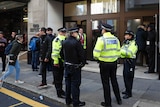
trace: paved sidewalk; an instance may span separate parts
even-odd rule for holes
[[[158,79],[158,74],[145,74],[142,72],[147,71],[147,67],[136,66],[135,76],[133,88],[133,97],[126,100],[122,100],[122,105],[119,107],[159,107],[160,103],[160,82]],[[80,99],[83,101],[86,101],[86,106],[84,107],[101,107],[100,104],[101,101],[105,101],[103,99],[103,90],[100,77],[98,65],[96,62],[92,61],[88,61],[89,64],[85,66],[82,70],[82,78]],[[64,99],[57,98],[55,87],[52,84],[53,81],[52,72],[47,72],[47,82],[49,87],[45,89],[38,89],[37,87],[41,82],[41,77],[38,76],[38,72],[33,72],[30,65],[27,64],[27,61],[23,60],[24,61],[20,61],[21,69],[21,74],[20,79],[26,82],[23,84],[15,84],[14,81],[14,73],[9,77],[6,80],[6,82],[17,86],[33,92],[43,96],[54,100],[55,101],[62,103],[64,107],[65,107],[65,103]],[[122,74],[123,66],[119,63],[117,73],[117,77],[121,93],[124,89],[124,84]],[[116,101],[115,97],[112,90],[112,106],[114,107],[118,107],[120,106],[116,103]],[[65,84],[63,88],[65,89]],[[1,62],[0,65],[1,67]],[[0,76],[2,75],[1,73]]]

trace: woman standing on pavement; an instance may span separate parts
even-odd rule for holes
[[[123,75],[125,87],[125,91],[121,93],[124,94],[123,99],[129,99],[127,98],[132,97],[132,91],[133,81],[135,68],[136,56],[136,55],[138,48],[134,39],[134,33],[131,31],[126,31],[125,34],[124,39],[125,37],[125,39],[122,46],[120,51],[121,53],[121,58],[124,58],[124,64]]]
[[[9,53],[9,64],[8,69],[0,79],[0,84],[2,87],[2,84],[5,78],[7,78],[7,76],[9,76],[13,71],[15,67],[16,72],[15,83],[24,83],[24,82],[19,80],[20,71],[20,67],[18,59],[18,54],[19,54],[21,50],[21,46],[23,42],[23,36],[21,35],[17,35],[16,38],[17,39],[13,41],[13,44],[11,49]]]

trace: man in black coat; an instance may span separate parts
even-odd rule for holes
[[[47,65],[49,62],[50,59],[51,61],[51,42],[49,36],[46,35],[46,28],[43,27],[41,28],[39,33],[40,33],[41,42],[40,47],[40,59],[41,65],[40,69],[42,73],[42,83],[37,87],[39,88],[43,88],[47,87],[46,75],[46,71]]]
[[[148,57],[146,49],[146,44],[147,34],[145,30],[145,25],[139,25],[136,33],[136,43],[138,47],[137,56],[136,54],[137,58],[140,54],[142,55],[141,59],[142,57],[141,62],[142,60],[142,66],[143,64],[143,56],[145,56],[145,60],[147,65],[148,63]]]
[[[70,36],[63,42],[62,47],[64,56],[65,70],[65,74],[66,90],[66,104],[69,105],[73,102],[73,107],[85,106],[85,102],[81,102],[79,99],[80,95],[80,91],[81,77],[81,69],[85,64],[85,57],[83,48],[80,43],[77,39],[78,33],[78,28],[71,28],[70,30],[69,28]],[[71,100],[71,96],[72,94],[72,98]]]
[[[155,48],[156,34],[154,27],[154,24],[149,24],[147,28],[147,48],[148,52],[147,50],[149,58],[149,62],[148,67],[149,67],[148,71],[144,72],[145,73],[154,73],[155,71],[154,72],[155,68]]]

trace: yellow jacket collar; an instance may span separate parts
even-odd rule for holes
[[[104,37],[108,37],[115,36],[113,35],[109,32],[107,32],[103,34]]]

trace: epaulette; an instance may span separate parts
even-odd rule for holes
[[[55,42],[58,42],[59,40],[59,38],[56,38]]]

